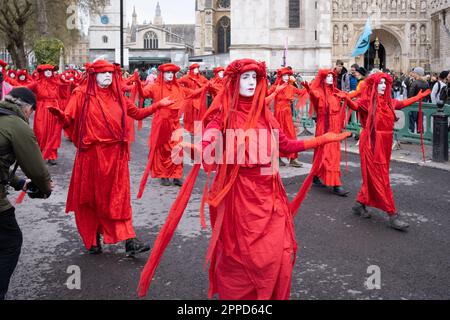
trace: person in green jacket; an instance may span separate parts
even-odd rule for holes
[[[10,280],[18,261],[22,245],[22,234],[15,218],[15,209],[7,197],[9,187],[18,191],[26,191],[31,198],[47,198],[51,195],[52,189],[51,179],[33,131],[28,124],[28,120],[36,106],[36,97],[33,92],[24,87],[17,87],[5,96],[5,100],[0,102],[0,300],[4,300]],[[16,177],[15,172],[19,167],[28,179]]]

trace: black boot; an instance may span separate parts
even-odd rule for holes
[[[132,238],[134,239],[129,239],[127,240],[125,245],[126,253],[127,256],[133,256],[139,253],[141,253],[146,252],[150,250],[150,245],[144,243],[138,239],[136,238]]]
[[[92,246],[88,251],[89,254],[98,254],[102,253],[101,237],[99,233],[97,233],[97,238],[96,240],[97,244],[96,246]]]
[[[57,161],[53,159],[54,160],[48,160],[47,163],[52,166],[53,166],[57,165]]]
[[[161,185],[164,186],[171,186],[171,184],[170,179],[166,178],[162,178],[161,181]]]
[[[339,196],[344,197],[348,197],[346,196],[350,193],[349,192],[345,190],[342,186],[336,186],[334,187],[333,188],[333,193]]]
[[[314,186],[320,187],[323,188],[327,187],[322,183],[322,182],[319,177],[315,176],[313,180],[313,182]]]
[[[279,165],[280,167],[284,167],[288,165],[281,159],[283,158],[279,158]]]
[[[352,208],[353,213],[357,215],[362,217],[363,218],[367,218],[365,219],[371,218],[371,215],[366,208],[366,206],[365,205],[360,203],[361,202],[357,202],[355,206],[353,207]]]
[[[183,180],[181,179],[173,179],[173,183],[176,187],[177,186],[181,187],[183,184]]]
[[[397,214],[390,216],[390,226],[394,229],[401,231],[405,231],[409,228],[409,224],[406,222],[400,219],[399,215]]]

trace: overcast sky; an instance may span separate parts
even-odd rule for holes
[[[168,24],[195,24],[195,0],[159,0],[160,5],[164,22]],[[135,5],[138,19],[138,23],[142,24],[145,20],[148,22],[153,21],[158,0],[125,0],[126,6],[127,20],[131,25],[133,9]]]

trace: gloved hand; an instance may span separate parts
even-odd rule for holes
[[[63,121],[64,121],[65,117],[65,115],[63,111],[57,107],[53,106],[49,106],[45,107],[47,108],[49,112],[58,118],[58,120]]]
[[[26,184],[26,191],[29,197],[33,199],[46,199],[50,197],[51,193],[51,192],[47,194],[43,193],[33,182],[30,182]]]
[[[306,150],[310,149],[314,149],[325,144],[335,142],[339,142],[351,136],[351,132],[345,132],[338,134],[330,132],[318,137],[304,141],[304,145]]]

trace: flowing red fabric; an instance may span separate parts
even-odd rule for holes
[[[288,201],[279,174],[261,176],[261,163],[254,165],[218,165],[215,177],[207,198],[210,208],[210,215],[213,232],[205,262],[211,261],[210,272],[210,296],[218,292],[220,299],[287,299],[289,296],[296,249],[292,215],[288,206]],[[265,94],[267,90],[265,78],[265,65],[250,59],[244,59],[233,62],[227,69],[225,80],[225,89],[214,101],[204,118],[204,124],[208,129],[215,128],[223,132],[227,128],[263,128],[279,129],[279,125],[265,105]],[[195,165],[171,209],[167,220],[156,240],[154,248],[141,276],[138,291],[140,298],[146,295],[156,269],[164,251],[171,239],[188,201],[200,169],[200,165]],[[254,99],[239,99],[239,75],[250,70],[257,71],[259,80]],[[280,148],[286,152],[298,152],[305,149],[302,141],[292,141],[280,132]],[[243,229],[245,225],[252,226],[247,230]]]
[[[95,62],[88,70],[89,75],[86,84],[76,89],[66,108],[64,126],[77,149],[68,195],[66,207],[66,212],[74,212],[78,229],[85,245],[88,249],[97,244],[96,239],[97,232],[103,234],[104,242],[112,244],[136,237],[132,224],[132,211],[130,199],[129,152],[128,129],[127,116],[131,116],[137,120],[143,119],[154,112],[154,108],[137,109],[133,103],[122,95],[121,82],[117,67],[112,65],[107,66],[114,70],[113,83],[107,88],[100,88],[96,83],[97,66]]]
[[[396,120],[395,112],[397,101],[392,99],[391,95],[392,85],[392,80],[389,75],[382,73],[377,73],[366,79],[366,86],[361,93],[361,97],[354,103],[358,106],[358,110],[363,128],[361,132],[359,145],[361,161],[362,185],[356,201],[365,205],[377,208],[391,214],[396,214],[396,209],[394,199],[389,177],[390,160],[392,151],[393,135],[394,124]],[[386,90],[384,96],[378,95],[378,86],[382,78],[386,80]]]
[[[184,127],[188,132],[193,133],[194,131],[194,122],[201,120],[200,108],[202,101],[206,99],[206,95],[201,94],[201,96],[192,100],[186,107],[184,111]],[[184,87],[194,91],[202,88],[206,86],[209,82],[206,78],[199,74],[195,75],[192,70],[190,72],[179,80],[180,85]]]
[[[311,104],[310,113],[314,110],[317,116],[316,127],[316,137],[324,134],[328,132],[341,133],[344,126],[345,110],[342,108],[340,100],[333,94],[338,92],[337,85],[337,77],[333,70],[324,69],[319,71],[311,86],[310,99],[311,97]],[[340,168],[341,158],[341,146],[340,142],[334,142],[322,146],[316,149],[314,155],[314,160],[323,162],[315,167],[319,170],[313,174],[319,177],[324,184],[331,187],[342,185]],[[334,84],[330,86],[325,83],[325,79],[331,73],[334,78]]]
[[[34,120],[34,124],[33,128],[39,145],[45,160],[56,160],[58,156],[57,151],[61,143],[61,139],[62,125],[55,116],[48,111],[47,107],[51,106],[63,110],[62,105],[64,95],[64,91],[67,85],[62,83],[54,76],[47,78],[42,75],[41,74],[37,82],[30,83],[27,87],[36,93],[37,102]]]
[[[138,195],[138,199],[142,198],[150,173],[153,178],[182,178],[183,172],[183,165],[172,162],[172,151],[177,146],[180,141],[172,141],[172,134],[177,130],[181,129],[180,121],[179,119],[185,108],[186,102],[185,96],[187,91],[180,87],[176,78],[170,83],[163,80],[163,74],[166,69],[165,65],[160,67],[160,73],[156,82],[144,88],[143,95],[146,98],[151,98],[154,103],[159,101],[166,97],[176,101],[175,105],[169,109],[157,111],[153,117],[151,131],[149,139],[150,150],[147,165],[140,183]],[[172,69],[176,66],[169,65]]]
[[[298,98],[300,104],[306,101],[309,95],[305,89],[300,90],[293,85],[289,84],[283,90],[278,93],[275,99],[274,104],[274,114],[275,118],[280,125],[281,129],[288,137],[288,138],[293,140],[297,138],[297,134],[294,123],[291,105],[296,97]],[[282,76],[285,74],[292,74],[291,70],[286,68],[287,70],[278,72],[278,78],[276,84],[273,85],[269,91],[269,95],[275,91],[277,85],[282,85]],[[293,160],[298,158],[298,154],[282,154],[281,152],[280,157],[284,157]]]

